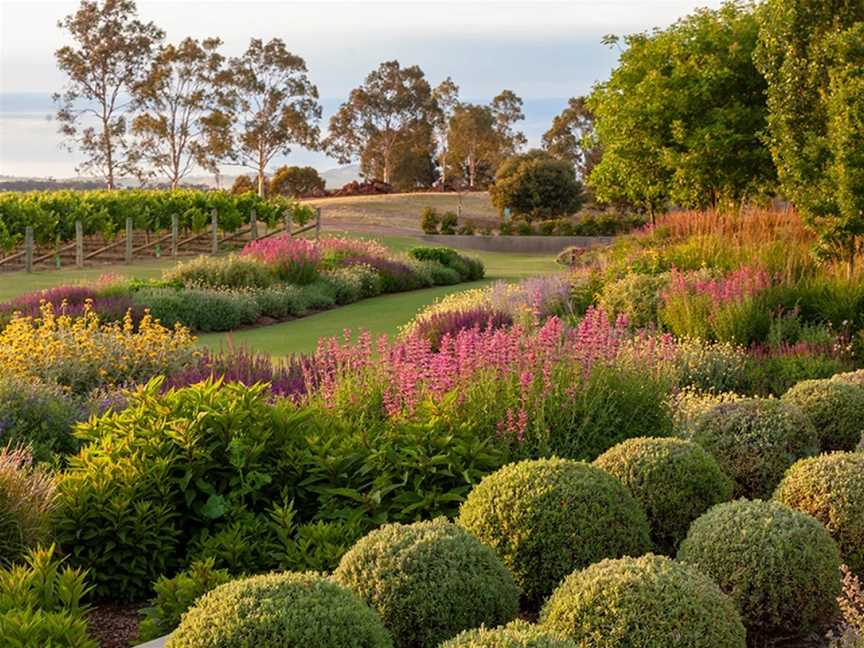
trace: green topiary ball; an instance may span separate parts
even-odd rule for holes
[[[855,573],[864,574],[864,454],[837,452],[799,461],[790,468],[775,492],[774,499],[814,517],[823,523],[837,543],[844,561]]]
[[[392,641],[376,613],[348,590],[334,583],[324,575],[312,572],[298,573],[287,572],[261,575],[237,580],[222,585],[205,594],[183,617],[181,624],[169,637],[166,648],[239,648],[279,646],[304,646],[319,648],[392,648]]]
[[[519,619],[505,626],[492,629],[483,628],[465,631],[453,639],[441,644],[440,648],[576,648],[576,644],[571,640],[560,637],[548,631]]]
[[[572,574],[556,589],[542,610],[541,627],[569,636],[580,646],[595,648],[646,647],[667,648],[744,648],[746,632],[733,600],[723,593],[712,580],[695,569],[667,558],[649,554],[638,558],[627,557],[615,560],[604,560]]]
[[[859,369],[854,371],[835,374],[831,378],[832,381],[837,381],[853,385],[860,387],[864,387],[864,369]]]
[[[799,407],[810,418],[816,429],[822,451],[833,451],[837,450],[850,451],[854,449],[859,441],[864,430],[864,391],[861,387],[838,380],[806,380],[798,383],[785,393],[782,399]]]
[[[710,452],[717,460],[724,472],[736,480],[735,495],[741,497],[770,497],[786,470],[797,460],[818,453],[818,440],[815,428],[806,416],[794,405],[775,399],[744,399],[738,401],[718,404],[700,416],[693,426],[692,440]]]
[[[604,558],[641,554],[651,549],[648,520],[640,505],[615,478],[599,468],[583,462],[553,458],[510,464],[487,476],[472,490],[460,510],[459,523],[486,544],[494,549],[514,574],[530,606],[535,604],[550,593],[566,574]]]
[[[826,529],[814,518],[777,502],[739,500],[718,505],[694,522],[678,553],[678,559],[697,568],[714,579],[736,602],[751,637],[774,637],[813,629],[831,618],[836,609],[836,598],[840,590],[840,556],[837,546]]]
[[[497,626],[514,618],[518,611],[519,590],[510,574],[495,554],[463,529],[443,518],[409,525],[395,524],[384,525],[361,539],[343,557],[333,576],[337,582],[352,589],[376,609],[393,636],[397,646],[414,648],[433,647],[464,630],[482,625]]]
[[[732,496],[733,482],[720,468],[716,460],[700,446],[690,441],[671,438],[648,438],[643,437],[629,440],[615,446],[599,457],[594,463],[617,478],[642,505],[647,513],[654,545],[660,552],[673,554],[685,536],[692,522],[715,504],[729,500]]]

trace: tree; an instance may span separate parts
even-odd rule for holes
[[[595,86],[587,102],[596,119],[595,132],[604,153],[588,179],[600,200],[606,202],[625,200],[649,212],[652,216],[670,200],[682,206],[702,208],[726,203],[739,204],[746,199],[772,191],[776,178],[770,154],[761,139],[766,126],[765,82],[753,64],[752,55],[756,45],[758,27],[751,3],[729,2],[716,11],[701,9],[664,30],[627,36],[625,48],[609,80]]]
[[[449,76],[433,90],[433,99],[435,104],[434,123],[434,136],[437,152],[437,160],[441,175],[440,179],[442,187],[446,187],[447,179],[448,149],[448,138],[450,123],[455,111],[459,104],[459,88]]]
[[[383,63],[368,75],[361,86],[351,91],[348,99],[331,119],[328,138],[325,143],[326,150],[344,165],[364,156],[370,169],[380,169],[380,179],[389,184],[394,168],[394,150],[405,140],[416,136],[416,126],[432,121],[434,106],[431,89],[421,69],[417,66],[402,68],[397,60]]]
[[[238,194],[254,192],[256,191],[256,186],[248,175],[241,175],[236,177],[230,190],[232,194]]]
[[[853,39],[861,34],[860,25],[864,20],[864,2],[848,0],[827,0],[820,2],[801,0],[769,0],[760,7],[758,14],[760,24],[759,43],[755,56],[756,64],[767,80],[769,142],[782,190],[820,236],[820,251],[823,255],[842,256],[848,260],[850,275],[854,269],[856,249],[860,244],[860,207],[852,196],[859,181],[861,135],[858,93],[860,68],[855,65],[860,47]]]
[[[489,107],[472,104],[460,104],[455,110],[450,122],[448,137],[449,161],[451,177],[465,177],[469,189],[473,190],[480,184],[491,180],[495,169],[503,157],[503,145],[500,134],[495,127],[495,119]]]
[[[282,166],[276,170],[269,182],[269,194],[274,195],[281,195],[293,197],[299,197],[324,190],[325,182],[314,167]]]
[[[398,191],[409,191],[432,186],[437,178],[437,174],[433,155],[434,145],[431,125],[427,123],[418,123],[410,127],[406,127],[405,131],[395,144],[390,154],[391,170],[389,174],[389,184]],[[360,156],[361,173],[364,177],[381,178],[384,172],[383,159],[376,154],[379,149],[373,139]]]
[[[574,167],[569,162],[557,159],[544,151],[533,150],[523,154],[507,159],[499,167],[495,177],[495,182],[490,189],[492,201],[502,214],[505,208],[509,208],[517,215],[522,216],[529,220],[552,218],[571,214],[578,210],[582,203],[582,187],[576,178]]]
[[[53,97],[59,105],[57,118],[61,125],[60,132],[85,155],[85,160],[75,171],[86,173],[95,173],[104,178],[107,188],[114,189],[118,174],[136,173],[136,155],[128,149],[126,116],[130,108],[129,96],[149,62],[153,51],[165,34],[151,22],[144,23],[137,19],[135,3],[131,0],[106,0],[102,2],[83,0],[76,12],[65,17],[58,25],[70,35],[75,44],[62,47],[54,53],[58,66],[69,78],[64,90]]]
[[[211,38],[200,42],[187,37],[178,45],[166,45],[157,53],[145,78],[133,88],[136,109],[141,112],[132,121],[132,131],[138,138],[137,145],[141,153],[157,172],[167,176],[173,189],[197,165],[215,173],[220,158],[227,153],[229,146],[229,121],[221,111],[226,103],[218,88],[224,80],[223,69],[224,58],[217,52],[222,40]]]
[[[524,120],[524,114],[522,110],[523,100],[510,90],[505,89],[491,101],[489,106],[495,122],[495,129],[500,136],[503,148],[502,152],[504,156],[511,156],[518,152],[527,142],[525,135],[520,131],[514,130],[517,122]]]
[[[587,179],[593,169],[601,158],[602,150],[597,143],[594,134],[594,116],[588,108],[585,97],[576,97],[570,99],[566,108],[554,118],[550,129],[545,132],[542,139],[544,149],[553,156],[573,164],[580,178]]]
[[[277,154],[288,155],[293,144],[313,149],[317,147],[319,132],[317,123],[321,116],[317,87],[308,79],[306,64],[302,58],[289,52],[282,40],[275,38],[266,43],[259,39],[252,39],[244,55],[229,60],[227,77],[230,81],[230,103],[234,127],[231,135],[230,160],[253,170],[257,173],[257,192],[263,197],[266,190],[266,169]]]

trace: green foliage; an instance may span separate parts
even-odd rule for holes
[[[56,498],[56,476],[43,466],[32,466],[32,456],[25,447],[0,446],[0,567],[17,561],[29,550],[50,540],[51,518]]]
[[[147,289],[136,292],[134,296],[135,303],[150,309],[150,314],[166,327],[173,328],[177,323],[196,331],[205,332],[227,331],[256,323],[261,313],[254,294],[246,291],[223,289],[192,288],[179,290],[168,288],[166,289]]]
[[[302,167],[286,165],[278,168],[270,179],[269,184],[269,194],[289,196],[295,198],[324,191],[325,183],[315,168],[308,166]]]
[[[439,233],[443,235],[455,235],[458,223],[458,218],[457,214],[451,211],[446,211],[441,217],[441,221]]]
[[[277,277],[272,266],[249,256],[240,256],[233,254],[224,257],[215,257],[201,256],[191,261],[181,263],[164,275],[165,280],[171,283],[189,287],[232,288],[238,289],[249,288],[267,288],[277,283]]]
[[[421,228],[425,234],[433,235],[439,233],[439,228],[441,220],[435,208],[433,207],[425,207],[421,213]]]
[[[251,646],[313,646],[317,648],[391,648],[392,642],[377,615],[348,590],[334,583],[323,575],[312,572],[300,573],[287,572],[256,576],[227,583],[205,594],[185,615],[179,627],[169,638],[166,648],[247,648]]]
[[[434,261],[457,272],[461,281],[475,281],[483,278],[485,273],[484,264],[478,259],[461,255],[451,248],[443,247],[416,247],[409,250],[409,256],[421,261]]]
[[[647,513],[655,549],[667,554],[673,554],[685,536],[691,523],[714,505],[728,500],[732,497],[733,483],[722,471],[714,458],[698,445],[689,441],[667,438],[634,438],[615,446],[599,457],[594,463],[617,478],[641,504]]]
[[[52,545],[49,549],[32,550],[25,555],[24,563],[0,570],[0,635],[3,639],[3,645],[12,648],[96,648],[96,643],[87,637],[87,627],[85,615],[89,608],[82,603],[90,588],[85,584],[85,572],[61,565],[61,561],[54,556],[55,550]]]
[[[540,150],[533,150],[527,153],[507,159],[499,166],[495,176],[495,183],[489,188],[493,205],[503,214],[504,208],[509,208],[513,213],[529,220],[537,220],[568,215],[577,212],[582,203],[582,184],[577,181],[573,165],[569,162],[557,159]]]
[[[783,400],[797,406],[812,422],[816,429],[822,451],[853,450],[864,432],[864,391],[860,387],[833,380],[823,379],[821,380],[806,380],[798,383],[783,395]]]
[[[774,499],[814,517],[823,523],[838,544],[843,561],[857,574],[864,573],[864,454],[838,452],[798,461],[790,468],[774,494]]]
[[[641,328],[658,324],[658,311],[662,301],[661,294],[668,280],[666,276],[634,273],[629,273],[622,278],[605,285],[597,298],[597,304],[611,318],[621,315],[625,315],[631,325],[637,328]]]
[[[751,641],[790,634],[803,634],[830,620],[836,610],[836,598],[840,591],[840,556],[836,545],[825,528],[816,519],[776,502],[738,500],[716,506],[694,522],[678,553],[678,559],[711,577],[736,602]]]
[[[637,558],[627,557],[615,560],[605,560],[569,575],[553,593],[541,612],[541,627],[570,637],[581,646],[588,645],[598,648],[616,648],[624,646],[699,648],[746,648],[745,630],[734,602],[720,590],[712,580],[696,569],[659,556],[650,554]]]
[[[576,648],[576,644],[570,640],[562,638],[539,627],[520,620],[516,620],[505,626],[492,629],[483,628],[472,630],[466,630],[447,642],[441,644],[440,648]]]
[[[193,563],[188,569],[171,578],[160,576],[153,587],[155,594],[150,606],[142,611],[145,617],[139,625],[139,642],[146,642],[168,634],[180,624],[182,614],[192,607],[198,598],[216,587],[230,581],[231,577],[228,571],[216,569],[213,558]]]
[[[484,543],[493,548],[513,574],[529,604],[536,604],[549,594],[565,575],[604,558],[643,553],[650,548],[649,526],[644,512],[639,504],[614,477],[598,468],[584,463],[561,459],[543,459],[510,464],[483,479],[471,492],[460,510],[459,523]]]
[[[494,626],[511,621],[518,611],[519,591],[510,574],[494,553],[463,529],[441,518],[407,525],[385,525],[360,540],[342,559],[333,576],[336,582],[351,589],[377,611],[394,638],[396,646],[407,648],[433,648],[464,630],[484,625]]]
[[[3,443],[29,445],[35,461],[49,461],[54,454],[66,454],[77,451],[79,443],[70,433],[74,424],[86,416],[86,408],[81,402],[58,385],[21,377],[10,374],[0,377],[0,427]]]
[[[818,453],[818,434],[809,419],[794,405],[771,399],[743,399],[716,405],[703,414],[695,423],[691,439],[709,451],[717,460],[724,472],[735,480],[735,495],[741,497],[769,497],[787,469],[797,460]]]
[[[306,286],[283,285],[254,291],[250,294],[254,300],[261,315],[276,319],[286,319],[290,317],[298,317],[304,315],[308,307],[305,297]]]
[[[669,199],[682,206],[705,207],[728,201],[737,203],[770,189],[775,176],[770,154],[760,139],[766,124],[765,82],[752,62],[758,30],[752,4],[729,2],[716,10],[700,9],[664,30],[630,35],[609,80],[594,87],[587,104],[595,119],[594,134],[604,153],[591,173],[589,183],[603,202],[627,201],[653,214],[662,209]]]
[[[110,191],[77,191],[71,190],[21,193],[15,192],[0,192],[0,219],[11,243],[23,241],[25,226],[33,225],[35,242],[45,244],[74,240],[76,219],[82,221],[85,235],[97,234],[112,236],[125,228],[127,217],[132,217],[134,228],[153,231],[170,229],[172,216],[178,216],[180,227],[200,231],[210,222],[212,208],[217,210],[220,229],[233,233],[248,223],[251,210],[255,208],[257,220],[270,225],[281,222],[286,209],[293,212],[295,206],[292,201],[284,199],[265,201],[253,193],[236,195],[219,191],[182,190],[168,191],[138,190]]]
[[[785,353],[781,353],[750,357],[747,362],[745,377],[749,392],[771,396],[781,396],[801,381],[812,379],[826,379],[848,368],[849,364],[846,360],[827,353]]]

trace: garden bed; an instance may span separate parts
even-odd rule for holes
[[[426,234],[420,238],[429,244],[442,245],[462,249],[492,252],[525,253],[539,253],[557,254],[570,247],[587,248],[610,244],[615,238],[611,236],[516,236],[496,235],[492,236],[474,235],[432,235]]]

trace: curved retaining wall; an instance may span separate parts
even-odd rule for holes
[[[438,245],[461,249],[495,252],[526,253],[543,253],[556,254],[569,247],[575,247],[586,248],[601,245],[609,245],[615,238],[611,236],[494,236],[472,235],[424,235],[420,238],[429,244]]]

